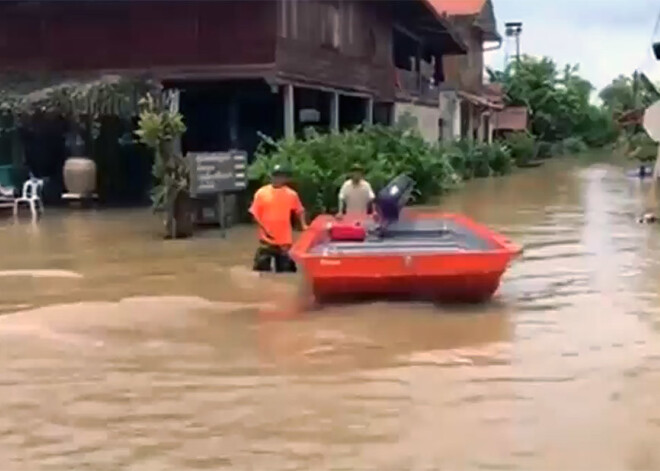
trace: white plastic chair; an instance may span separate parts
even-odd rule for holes
[[[4,187],[0,184],[0,208],[12,208],[15,200],[13,188]]]
[[[0,197],[9,198],[14,198],[14,188],[12,187],[5,187],[0,184]]]
[[[14,201],[14,216],[18,216],[18,211],[20,203],[25,203],[29,205],[32,217],[36,218],[38,212],[44,213],[43,203],[40,196],[43,188],[43,180],[34,178],[31,178],[23,184],[22,195]]]

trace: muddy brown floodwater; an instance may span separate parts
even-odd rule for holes
[[[1,471],[240,470],[645,470],[660,468],[660,227],[635,224],[647,189],[610,163],[556,163],[504,179],[475,182],[442,201],[442,208],[465,213],[526,245],[525,255],[512,266],[494,300],[487,305],[458,308],[379,303],[330,308],[288,320],[277,319],[297,288],[294,278],[255,277],[248,269],[252,254],[253,228],[236,228],[225,241],[208,231],[189,241],[164,242],[155,235],[159,227],[147,211],[49,211],[38,224],[0,220],[0,467]]]

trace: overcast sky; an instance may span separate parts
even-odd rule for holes
[[[523,21],[521,44],[522,53],[538,56],[548,55],[562,66],[567,63],[580,64],[581,75],[599,89],[603,87],[621,73],[630,74],[636,69],[640,69],[655,80],[660,80],[660,64],[654,58],[651,48],[651,40],[660,41],[660,32],[653,33],[660,10],[660,0],[493,0],[500,31],[504,37],[504,21]],[[487,53],[486,60],[488,66],[498,68],[503,67],[506,47],[506,41],[499,51]],[[510,50],[514,53],[515,47],[512,42]]]

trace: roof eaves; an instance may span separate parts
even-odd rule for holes
[[[469,49],[467,43],[463,39],[454,26],[453,26],[446,13],[440,13],[436,8],[432,0],[423,0],[428,9],[434,16],[440,24],[447,32],[452,39],[459,47],[463,54],[467,53]]]

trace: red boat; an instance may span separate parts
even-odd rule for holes
[[[322,303],[366,297],[400,297],[430,299],[437,301],[479,302],[489,300],[498,288],[501,277],[514,257],[521,253],[521,248],[503,236],[461,215],[419,212],[407,209],[399,213],[410,192],[399,192],[395,202],[384,200],[383,193],[391,192],[391,183],[379,196],[379,213],[377,218],[345,219],[339,221],[332,216],[324,215],[317,217],[294,245],[290,254],[302,269],[317,301]]]

